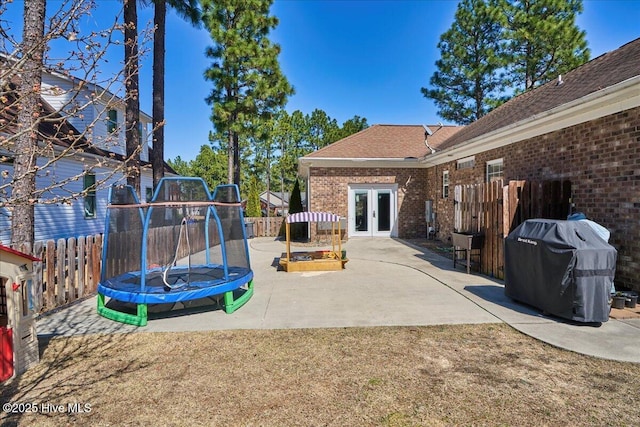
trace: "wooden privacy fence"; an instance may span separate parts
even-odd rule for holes
[[[36,313],[49,311],[95,293],[99,282],[102,264],[103,235],[98,234],[91,236],[35,242],[33,250],[24,246],[17,249],[23,252],[30,253],[43,261],[34,263],[35,282],[32,297]],[[168,226],[149,231],[148,250],[153,258],[172,260],[176,252],[179,226]],[[115,249],[118,267],[133,271],[140,270],[139,257],[130,256],[132,250],[140,250],[141,241],[133,241],[129,232],[110,234],[109,239],[117,240],[111,243]],[[269,218],[246,218],[246,222],[253,222],[254,235],[258,237],[277,237],[283,217],[271,217]],[[190,244],[192,251],[202,250],[205,246],[202,229],[203,223],[190,224]],[[178,258],[186,256],[187,251],[186,242],[183,238],[178,249]],[[210,246],[219,245],[219,234],[215,232],[210,234]]]
[[[523,222],[528,219],[536,218],[557,219],[566,219],[570,212],[571,194],[571,182],[567,180],[565,181],[520,181],[509,181],[505,191],[509,194],[508,201],[508,205],[505,205],[505,236]]]
[[[203,251],[206,247],[205,236],[205,221],[196,221],[183,225],[179,224],[150,228],[147,234],[147,266],[163,266],[173,262],[174,258],[182,259],[188,256],[189,252],[196,253]],[[108,235],[108,248],[107,259],[111,260],[105,265],[106,277],[118,275],[128,271],[137,271],[141,270],[142,230],[132,231],[113,232]],[[217,229],[209,233],[209,247],[220,245]],[[185,238],[188,231],[189,239]],[[183,233],[181,238],[179,233]]]
[[[253,235],[256,237],[277,237],[279,233],[281,225],[284,220],[284,217],[246,217],[245,220],[246,223],[253,223]]]
[[[42,261],[34,263],[35,282],[32,292],[33,307],[36,312],[44,312],[69,303],[94,293],[100,278],[100,274],[102,250],[102,235],[97,235],[74,238],[43,241],[35,242],[33,252],[27,247],[17,248],[25,253],[30,253]]]
[[[510,181],[504,186],[502,180],[489,183],[466,185],[457,185],[454,189],[454,230],[459,232],[483,234],[484,238],[481,250],[480,271],[493,277],[504,278],[504,238],[520,224],[526,220],[534,218],[566,219],[570,211],[571,187],[570,181]]]

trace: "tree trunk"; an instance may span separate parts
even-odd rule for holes
[[[284,168],[283,164],[282,159],[281,159],[280,164],[280,176],[281,198],[281,213],[283,217],[285,216],[284,209]],[[284,154],[284,137],[281,143],[281,158],[285,155]]]
[[[41,107],[41,87],[43,60],[45,46],[44,35],[44,25],[46,5],[46,0],[32,0],[24,2],[23,42],[21,49],[24,60],[18,92],[19,103],[18,120],[18,136],[15,143],[15,158],[12,188],[15,204],[12,214],[11,246],[16,247],[22,244],[26,244],[33,248],[34,234],[34,205],[35,201],[37,148]]]
[[[240,187],[240,155],[239,140],[239,136],[237,132],[233,133],[234,144],[233,149],[234,147],[233,158],[234,162],[233,169],[233,183]]]
[[[126,150],[125,171],[127,178],[127,184],[131,185],[140,197],[140,160],[141,142],[139,124],[140,117],[139,98],[139,61],[138,54],[137,13],[136,0],[124,0],[125,44],[125,81],[126,99],[125,128]]]
[[[230,130],[228,134],[228,146],[227,150],[228,168],[228,184],[234,184],[234,143],[235,137],[234,132]]]
[[[270,210],[271,205],[270,198],[271,193],[270,166],[271,162],[270,155],[270,151],[268,147],[267,152],[267,163],[266,167],[267,173],[266,179],[267,191],[267,218],[271,217]],[[271,223],[268,219],[267,222],[267,231],[268,235],[271,235],[270,227]]]
[[[152,155],[153,185],[155,190],[160,180],[164,175],[164,122],[165,118],[164,114],[165,92],[164,82],[165,66],[166,5],[165,0],[154,2],[154,22],[155,26],[153,60],[153,148]]]

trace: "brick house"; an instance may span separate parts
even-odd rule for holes
[[[307,178],[309,209],[330,211],[348,217],[348,236],[386,235],[406,238],[426,236],[425,201],[432,200],[437,220],[438,239],[447,240],[454,225],[453,189],[455,185],[479,183],[495,179],[512,180],[570,180],[572,184],[572,199],[575,209],[611,230],[610,242],[618,251],[616,285],[640,290],[640,94],[640,39],[636,39],[613,51],[602,55],[556,79],[514,98],[465,128],[446,126],[374,126],[299,159],[300,173]],[[365,201],[380,202],[391,198],[391,231],[387,233],[360,232]],[[369,213],[367,227],[377,231],[380,227],[368,225],[378,220]]]
[[[424,206],[427,196],[427,170],[423,163],[425,157],[462,128],[457,126],[387,125],[374,125],[299,159],[301,175],[307,178],[307,205],[310,211],[328,211],[347,217],[347,234],[353,236],[420,237],[425,235]]]

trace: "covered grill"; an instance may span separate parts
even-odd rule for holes
[[[548,313],[571,320],[582,322],[606,322],[609,317],[609,298],[614,279],[617,254],[617,250],[610,245],[586,222],[539,219],[532,219],[524,222],[508,235],[505,241],[505,294],[511,298],[538,308]]]

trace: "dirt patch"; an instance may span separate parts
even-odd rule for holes
[[[434,252],[447,257],[452,257],[453,248],[451,243],[435,239],[419,238],[421,239],[405,239],[410,243],[417,246],[426,248]]]
[[[640,307],[638,306],[634,308],[630,308],[626,307],[622,309],[611,308],[610,317],[616,319],[620,320],[627,319],[640,319]]]
[[[640,425],[637,397],[640,391],[640,365],[602,360],[557,349],[521,334],[504,324],[460,326],[218,331],[191,333],[152,333],[56,338],[43,345],[42,362],[24,375],[3,386],[0,395],[3,404],[7,402],[64,407],[65,413],[42,413],[2,414],[1,425],[234,425],[287,426],[291,425],[364,426],[516,425],[521,426],[562,425]],[[84,407],[85,413],[70,410]]]

